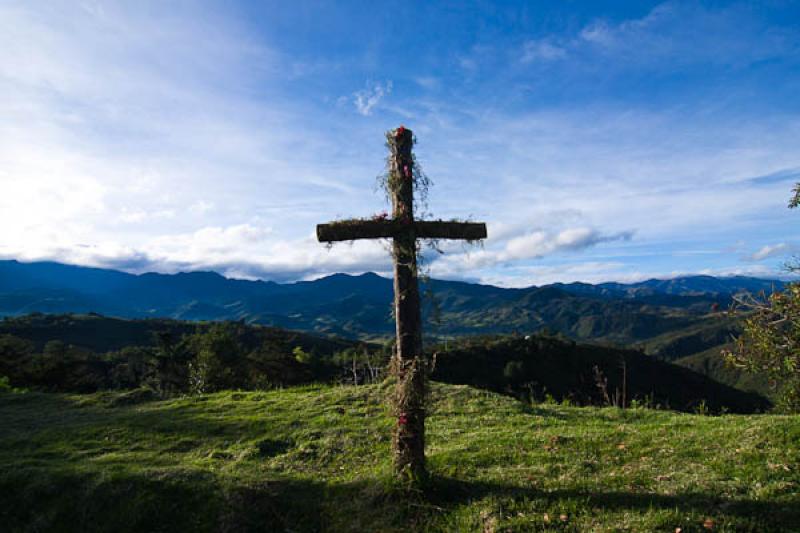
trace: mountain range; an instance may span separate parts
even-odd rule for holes
[[[425,331],[428,341],[445,340],[467,335],[549,333],[597,344],[624,346],[699,371],[727,384],[768,394],[768,382],[723,365],[719,351],[729,345],[739,330],[740,316],[726,312],[737,294],[770,292],[785,287],[782,281],[743,277],[688,276],[665,280],[653,279],[637,283],[567,284],[560,283],[522,288],[506,288],[455,281],[429,280],[422,284]],[[49,262],[27,263],[9,260],[0,262],[0,316],[17,316],[35,313],[93,313],[124,318],[171,318],[183,320],[234,320],[346,338],[379,341],[390,339],[394,333],[391,305],[393,294],[392,281],[372,273],[357,275],[336,274],[315,280],[283,284],[267,281],[230,280],[214,272],[136,275],[112,270],[74,266]]]
[[[237,320],[348,337],[375,338],[390,336],[394,328],[391,314],[392,280],[370,273],[354,276],[339,273],[312,281],[283,284],[267,281],[232,280],[213,272],[135,275],[112,270],[74,266],[50,262],[26,263],[10,260],[0,262],[0,316],[13,316],[37,312],[51,313],[88,312],[128,318],[165,317],[187,320]],[[654,279],[632,284],[608,283],[593,285],[584,283],[556,284],[523,288],[505,288],[454,281],[430,280],[422,285],[427,334],[435,336],[494,333],[530,332],[546,328],[574,338],[626,343],[649,338],[708,319],[711,311],[728,307],[736,293],[771,291],[783,287],[782,281],[742,277],[689,276],[666,280]]]

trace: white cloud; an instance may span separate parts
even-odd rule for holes
[[[580,33],[580,37],[584,40],[589,42],[608,46],[613,42],[614,38],[613,31],[605,21],[595,21],[583,28]]]
[[[528,233],[511,239],[507,242],[504,250],[497,255],[497,261],[503,261],[540,258],[546,255],[563,251],[573,251],[583,249],[599,243],[622,239],[630,239],[630,233],[609,236],[600,234],[596,229],[585,227],[578,227],[565,229],[553,234],[541,230]]]
[[[431,76],[417,76],[414,80],[419,86],[425,89],[429,90],[433,90],[441,88],[441,83],[439,79],[435,77]]]
[[[127,223],[140,223],[148,220],[163,219],[173,219],[176,215],[175,210],[170,209],[152,210],[148,211],[143,209],[130,209],[124,206],[122,210],[117,216],[117,218],[120,222]]]
[[[721,277],[738,276],[759,277],[765,279],[797,280],[797,276],[794,274],[768,267],[764,265],[750,265],[744,266],[739,265],[735,266],[730,266],[715,268],[701,269],[695,272],[684,271],[675,273],[672,277],[695,274]]]
[[[746,258],[749,260],[754,261],[761,261],[770,258],[788,254],[794,249],[784,242],[773,245],[766,245]]]
[[[547,40],[529,40],[524,43],[522,53],[520,60],[523,63],[529,63],[537,61],[551,61],[567,58],[567,50]]]
[[[465,278],[465,273],[489,269],[500,265],[504,275],[517,268],[523,262],[587,249],[601,243],[608,242],[630,240],[632,232],[623,232],[611,235],[607,235],[589,227],[574,227],[557,231],[537,230],[515,235],[511,232],[506,233],[505,238],[492,239],[493,232],[489,230],[489,239],[483,247],[476,249],[464,248],[458,249],[458,245],[450,245],[445,248],[446,254],[442,256],[434,256],[430,258],[430,269],[433,276]]]
[[[724,65],[742,66],[793,52],[800,43],[797,33],[773,28],[765,32],[752,5],[737,3],[718,8],[706,7],[699,3],[676,1],[667,1],[655,7],[645,16],[616,23],[600,18],[586,25],[572,43],[572,48],[584,52],[600,52],[613,59],[617,67],[675,69],[691,64]]]
[[[11,253],[0,244],[0,258],[12,258],[28,261],[44,261],[53,260],[67,263],[118,269],[136,273],[155,271],[167,273],[198,270],[214,270],[231,277],[268,279],[283,281],[318,277],[333,272],[361,273],[366,271],[387,272],[391,271],[391,257],[381,242],[361,241],[329,249],[317,242],[313,236],[295,240],[287,240],[275,235],[270,228],[251,224],[242,224],[228,227],[208,226],[189,233],[177,233],[158,236],[137,247],[123,246],[110,241],[88,244],[65,241],[56,242],[40,240],[37,246],[27,248],[23,254],[15,250]]]
[[[367,88],[356,92],[353,96],[353,101],[357,110],[361,115],[368,116],[372,113],[373,109],[379,104],[384,97],[392,93],[393,82],[389,80],[384,83],[376,83],[368,84]]]

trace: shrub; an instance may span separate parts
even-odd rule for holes
[[[765,298],[748,297],[736,300],[753,313],[745,320],[744,331],[737,340],[735,350],[723,352],[728,363],[751,372],[758,372],[767,375],[780,389],[780,396],[777,408],[789,412],[800,412],[800,283],[788,284],[784,291],[776,292]],[[793,190],[793,195],[789,203],[789,208],[800,208],[800,182]],[[800,272],[800,261],[787,265],[788,271]]]
[[[785,290],[774,293],[767,298],[761,300],[749,298],[743,302],[753,312],[745,321],[742,335],[737,340],[734,350],[725,352],[725,358],[731,364],[750,372],[765,373],[780,389],[779,408],[791,412],[800,412],[800,282],[788,286]]]

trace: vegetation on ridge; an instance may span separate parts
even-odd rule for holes
[[[147,386],[159,395],[232,389],[258,390],[315,382],[367,383],[382,379],[392,346],[324,338],[275,328],[238,323],[191,323],[169,320],[125,320],[94,316],[66,315],[33,315],[0,321],[0,376],[9,376],[12,386],[57,392],[91,392],[110,389],[123,390]],[[549,396],[581,405],[610,403],[618,394],[621,405],[637,401],[665,408],[693,411],[701,406],[712,411],[747,412],[765,411],[770,405],[764,397],[735,390],[694,372],[633,351],[613,347],[577,343],[562,336],[541,334],[525,336],[491,336],[468,338],[429,348],[436,356],[434,379],[457,384],[469,384],[526,399],[541,400]]]
[[[770,403],[757,394],[740,391],[685,368],[652,358],[632,350],[577,343],[566,339],[542,335],[530,336],[512,336],[465,339],[451,344],[449,349],[437,352],[433,378],[445,382],[471,385],[512,395],[525,401],[540,401],[550,398],[579,405],[616,405],[623,407],[634,404],[692,412],[699,409],[721,412],[751,413],[768,410]]]

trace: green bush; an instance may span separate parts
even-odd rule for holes
[[[800,284],[790,284],[784,291],[774,293],[764,300],[749,299],[744,302],[752,310],[752,314],[746,319],[742,335],[738,338],[734,349],[724,353],[727,362],[748,372],[761,373],[769,377],[779,390],[780,395],[777,407],[785,412],[800,412]]]
[[[751,372],[764,373],[780,388],[780,396],[777,406],[781,410],[789,412],[800,412],[800,283],[791,283],[782,291],[776,292],[765,298],[748,297],[738,302],[753,313],[746,319],[742,335],[738,338],[734,349],[724,353],[726,360],[733,365]],[[794,195],[789,204],[790,209],[800,206],[800,183],[794,190]],[[800,271],[800,264],[788,265],[790,271]]]

